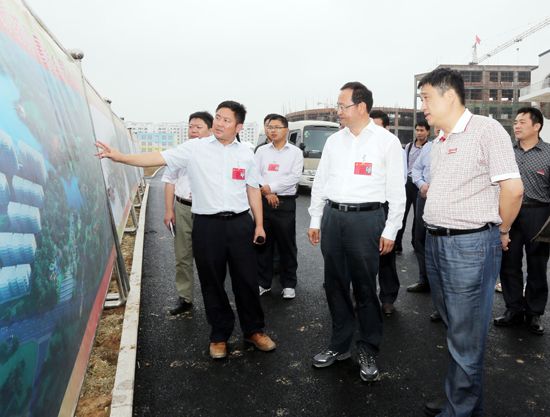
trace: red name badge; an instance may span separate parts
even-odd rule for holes
[[[366,175],[370,176],[372,173],[372,163],[364,162],[357,162],[355,163],[354,174],[357,175]]]
[[[540,169],[535,172],[540,175],[545,175],[545,171],[544,169]]]
[[[268,165],[268,171],[277,172],[279,171],[279,164],[272,163]]]
[[[243,168],[233,168],[232,171],[232,179],[235,180],[244,180],[245,178],[245,169]]]

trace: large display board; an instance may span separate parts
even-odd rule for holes
[[[79,65],[62,50],[20,0],[0,0],[0,406],[0,416],[72,416],[85,372],[87,362],[115,260],[115,249],[107,196],[100,161],[94,157],[94,128]],[[119,195],[122,216],[127,209],[137,179],[133,178],[119,187],[126,190],[126,195]],[[118,134],[113,123],[109,129],[107,116],[101,123],[114,139]]]

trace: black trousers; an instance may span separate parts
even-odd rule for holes
[[[402,228],[398,232],[396,237],[395,246],[398,250],[402,250],[402,239],[406,228],[407,220],[411,205],[413,206],[413,214],[412,237],[411,241],[412,241],[413,248],[415,244],[414,241],[415,223],[416,215],[416,206],[418,190],[416,186],[412,181],[411,177],[408,177],[405,187],[406,195],[406,205],[403,219],[402,224]]]
[[[550,207],[532,207],[528,208],[522,207],[511,228],[510,235],[511,240],[508,251],[503,252],[500,276],[506,308],[518,312],[524,311],[528,315],[543,315],[548,298],[547,265],[549,257],[549,244],[542,242],[532,242],[531,240],[546,221],[550,213]],[[527,274],[525,296],[523,296],[523,279],[522,264],[524,247],[526,252]]]
[[[210,342],[220,342],[228,340],[234,328],[234,315],[224,286],[224,282],[228,265],[240,325],[245,337],[264,329],[264,316],[259,297],[256,258],[256,253],[253,246],[254,226],[252,218],[248,214],[227,219],[201,215],[194,215],[192,236],[193,250],[204,302],[207,320],[211,327]]]
[[[382,336],[382,315],[376,291],[376,277],[379,266],[379,241],[385,222],[384,212],[382,208],[373,211],[353,212],[344,212],[325,206],[321,226],[321,249],[324,259],[325,290],[332,321],[332,333],[329,349],[346,353],[350,348],[356,326],[356,317],[359,327],[358,347],[363,347],[374,353],[378,351]],[[353,290],[356,303],[356,312],[354,310],[350,294],[350,284],[353,284]]]
[[[426,199],[422,197],[419,193],[417,197],[415,223],[414,230],[415,252],[417,259],[419,271],[419,282],[428,284],[427,272],[426,272],[425,249],[426,234],[427,232],[423,220],[423,216]]]
[[[385,303],[393,304],[397,298],[400,286],[399,278],[397,273],[395,248],[389,253],[380,257],[378,277],[380,290],[379,293],[379,299],[382,304],[387,304]],[[387,219],[388,209],[387,203],[385,203],[383,207],[384,209],[385,219]]]
[[[263,197],[262,199],[263,203],[264,223],[264,229],[266,233],[266,241],[264,245],[257,245],[259,284],[264,288],[271,288],[273,277],[274,248],[276,244],[278,250],[280,262],[280,280],[282,288],[295,288],[297,281],[297,268],[296,221],[296,200],[293,198],[287,198],[281,197],[279,200],[279,208],[272,208]]]

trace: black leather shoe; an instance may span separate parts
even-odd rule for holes
[[[535,334],[539,335],[543,335],[544,333],[544,327],[542,326],[541,317],[540,315],[533,315],[535,316],[531,316],[528,322],[528,327],[529,331]]]
[[[427,416],[434,417],[441,413],[446,403],[446,399],[440,398],[441,399],[436,399],[425,403],[424,407],[424,411]]]
[[[395,311],[395,308],[393,304],[391,303],[385,303],[382,305],[382,309],[383,313],[386,317],[391,317]]]
[[[418,282],[414,284],[407,287],[407,292],[420,293],[425,293],[430,292],[430,287],[428,283]]]
[[[192,303],[187,302],[182,298],[180,297],[178,301],[178,305],[170,310],[169,311],[170,315],[177,315],[189,310],[192,309]]]
[[[430,321],[434,322],[438,322],[442,321],[442,318],[440,314],[437,310],[434,310],[430,315]]]
[[[522,312],[515,312],[509,309],[507,309],[502,316],[500,316],[494,319],[494,326],[508,327],[513,325],[520,324],[524,322],[524,316]]]

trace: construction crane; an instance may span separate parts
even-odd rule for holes
[[[544,20],[528,29],[528,30],[518,35],[512,39],[500,45],[491,51],[485,54],[478,59],[477,54],[477,46],[479,43],[479,39],[476,35],[476,40],[472,48],[473,49],[472,56],[472,60],[470,64],[476,65],[495,55],[513,45],[513,44],[521,42],[522,40],[541,29],[550,24],[550,17],[544,18]]]

